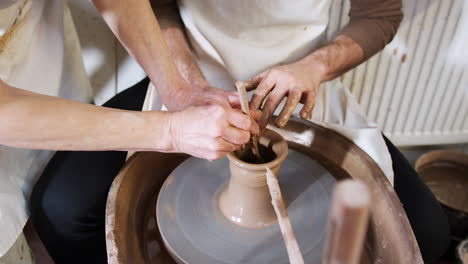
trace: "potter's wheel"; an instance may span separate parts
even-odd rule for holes
[[[210,162],[195,158],[189,158],[174,170],[169,176],[161,189],[156,207],[159,229],[166,245],[175,259],[179,259],[180,263],[289,263],[285,246],[277,223],[265,228],[253,229],[240,227],[229,221],[220,212],[218,201],[220,191],[229,178],[229,163],[227,159],[214,162]],[[300,152],[291,150],[281,168],[279,180],[282,191],[288,206],[288,212],[302,252],[306,263],[320,263],[322,256],[326,223],[331,195],[330,191],[335,181],[334,177],[318,163]]]
[[[423,263],[416,241],[405,213],[393,189],[376,163],[364,152],[352,142],[335,132],[307,121],[303,121],[293,117],[283,129],[276,129],[288,142],[290,154],[296,151],[308,157],[310,162],[319,161],[337,180],[350,177],[364,181],[371,186],[373,206],[368,231],[366,238],[365,254],[368,258],[361,260],[363,264],[371,263],[392,264]],[[189,156],[175,153],[139,152],[131,157],[115,179],[109,192],[106,210],[106,241],[109,264],[175,264],[163,244],[156,220],[156,201],[162,185],[169,175],[189,157]]]

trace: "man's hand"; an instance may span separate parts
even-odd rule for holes
[[[251,80],[252,87],[257,87],[250,103],[251,110],[255,110],[259,109],[266,98],[259,124],[261,128],[266,127],[274,112],[285,96],[287,96],[287,100],[279,116],[276,118],[275,123],[279,128],[285,125],[300,102],[303,104],[300,114],[302,118],[306,119],[310,117],[315,104],[318,86],[324,81],[325,71],[325,67],[321,64],[317,62],[310,63],[303,61],[299,61],[291,64],[279,66],[266,71],[258,75]]]
[[[173,94],[164,101],[169,110],[182,110],[188,107],[193,106],[204,106],[217,104],[228,108],[240,108],[240,100],[236,92],[232,92],[226,91],[222,89],[211,86],[205,81],[202,83],[191,83],[190,86],[183,86],[183,88],[177,89],[174,94]]]
[[[364,61],[365,57],[362,48],[352,39],[343,35],[338,35],[332,42],[317,50],[300,60],[294,63],[277,67],[262,73],[251,80],[252,88],[257,87],[250,105],[251,110],[258,110],[262,105],[263,100],[268,97],[262,109],[262,116],[259,123],[261,128],[265,128],[271,117],[283,98],[288,97],[286,104],[275,122],[277,126],[281,127],[285,125],[294,111],[299,102],[304,104],[299,115],[303,118],[310,118],[314,106],[318,88],[321,83],[331,80],[340,76],[350,69]]]
[[[222,158],[228,153],[238,149],[250,139],[250,133],[258,134],[259,130],[258,125],[247,116],[238,110],[218,105],[212,105],[200,107],[189,107],[183,111],[171,113],[170,123],[171,149],[175,152],[183,152],[198,157],[210,160],[214,160]]]

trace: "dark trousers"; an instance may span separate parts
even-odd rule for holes
[[[40,237],[50,254],[57,264],[90,263],[107,263],[105,239],[105,208],[108,191],[115,177],[125,162],[126,152],[110,151],[85,152],[81,151],[59,151],[54,156],[35,186],[31,198],[31,219]],[[408,162],[392,143],[385,138],[386,143],[392,157],[395,176],[395,189],[402,203],[413,229],[425,260],[429,261],[441,256],[449,245],[449,229],[446,216],[432,194]],[[148,78],[114,97],[103,106],[136,111],[141,110],[148,83]]]

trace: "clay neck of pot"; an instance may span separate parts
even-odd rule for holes
[[[237,225],[250,228],[259,228],[268,226],[277,221],[274,210],[271,204],[271,199],[266,180],[266,167],[270,168],[277,178],[282,163],[286,158],[288,149],[285,140],[278,134],[268,129],[260,139],[259,143],[264,146],[272,149],[275,153],[276,157],[273,161],[263,164],[252,164],[244,162],[232,153],[228,154],[231,176],[227,186],[221,193],[219,203],[221,211],[226,218]]]

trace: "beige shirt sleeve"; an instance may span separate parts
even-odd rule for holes
[[[363,48],[366,60],[381,50],[392,40],[395,35],[403,17],[402,6],[402,0],[351,0],[351,8],[349,13],[350,21],[342,30],[339,34],[346,35],[358,43]]]

